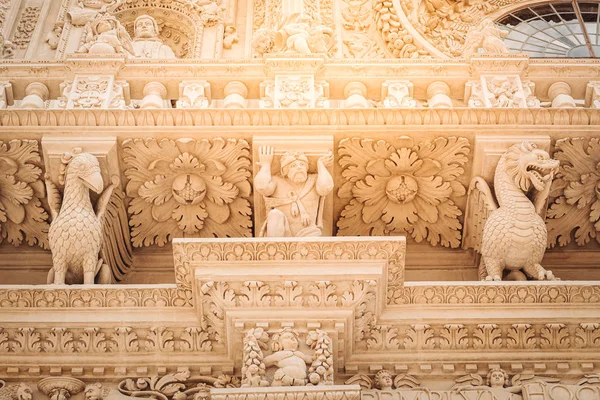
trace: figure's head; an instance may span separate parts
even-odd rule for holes
[[[306,182],[308,175],[308,158],[301,152],[287,152],[282,155],[280,162],[281,166],[281,173],[282,177],[290,179],[293,183],[301,183]]]
[[[382,390],[387,390],[392,389],[393,381],[391,374],[387,371],[385,370],[381,370],[375,375],[374,382],[375,387]]]
[[[273,31],[266,29],[260,29],[255,32],[252,42],[252,46],[255,51],[260,54],[264,54],[270,52],[273,48],[275,44],[275,34]]]
[[[158,24],[154,18],[148,15],[142,15],[137,17],[134,24],[135,32],[135,38],[156,38],[160,32]]]
[[[273,336],[273,341],[272,347],[273,351],[283,351],[281,350],[290,351],[297,351],[299,343],[298,335],[291,327],[286,327],[281,330]]]
[[[85,400],[102,400],[103,396],[102,395],[102,385],[99,383],[95,383],[86,386],[84,392],[85,396]]]
[[[535,144],[526,141],[511,146],[499,161],[505,163],[505,169],[509,176],[513,178],[515,184],[523,191],[527,191],[533,186],[536,190],[540,191],[544,189],[546,185],[550,184],[555,174],[558,170],[560,162],[550,158],[548,152],[537,148]]]
[[[83,153],[81,149],[77,148],[70,153],[66,153],[62,158],[63,165],[66,165],[66,178],[65,182],[70,179],[77,179],[89,189],[99,194],[103,189],[104,185],[98,160],[94,155],[87,153]]]
[[[110,20],[104,19],[99,21],[96,27],[96,30],[98,34],[104,33],[109,31],[113,29],[113,24]]]
[[[503,369],[497,368],[493,368],[488,372],[486,380],[486,384],[492,388],[501,388],[506,387],[509,383],[509,378],[507,373]]]

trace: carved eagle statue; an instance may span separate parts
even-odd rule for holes
[[[480,277],[496,281],[502,280],[504,270],[509,271],[504,278],[508,280],[524,280],[528,277],[539,280],[555,280],[552,272],[543,268],[541,263],[547,244],[547,231],[544,219],[550,186],[560,162],[550,158],[549,154],[528,142],[511,146],[502,156],[496,168],[494,179],[495,199],[487,182],[482,177],[474,177],[470,184],[463,233],[463,249],[473,248],[482,255],[482,266],[480,263]],[[533,193],[528,197],[531,188]]]
[[[45,179],[52,221],[48,233],[49,244],[52,254],[53,266],[49,272],[47,282],[56,284],[91,284],[95,283],[108,284],[122,279],[132,263],[132,252],[126,214],[123,202],[123,194],[119,187],[118,177],[114,177],[110,185],[105,189],[98,160],[94,155],[82,152],[79,148],[62,156],[62,164],[59,182],[64,184],[63,196],[47,173]],[[90,189],[99,195],[95,210],[90,199]]]

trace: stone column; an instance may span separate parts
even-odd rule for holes
[[[46,109],[46,102],[49,97],[49,91],[47,87],[43,83],[37,82],[33,82],[28,85],[25,90],[26,95],[23,99],[19,105],[19,108],[40,109]]]
[[[431,108],[452,108],[453,106],[451,98],[449,97],[450,93],[450,88],[445,82],[437,81],[430,84],[427,89],[428,107]]]
[[[555,82],[549,87],[548,92],[548,96],[552,101],[552,108],[575,108],[576,106],[574,98],[571,95],[571,88],[569,84],[565,82]]]

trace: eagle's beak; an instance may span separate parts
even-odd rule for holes
[[[102,191],[104,186],[102,177],[100,172],[95,172],[93,173],[81,178],[84,183],[88,188],[96,193],[100,194]]]

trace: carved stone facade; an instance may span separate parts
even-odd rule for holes
[[[600,65],[595,58],[544,59],[510,51],[507,16],[545,2],[530,0],[84,0],[78,1],[0,0],[0,400],[426,400],[600,400]],[[600,6],[599,2],[579,2],[584,18]],[[573,7],[563,1],[552,9]]]

